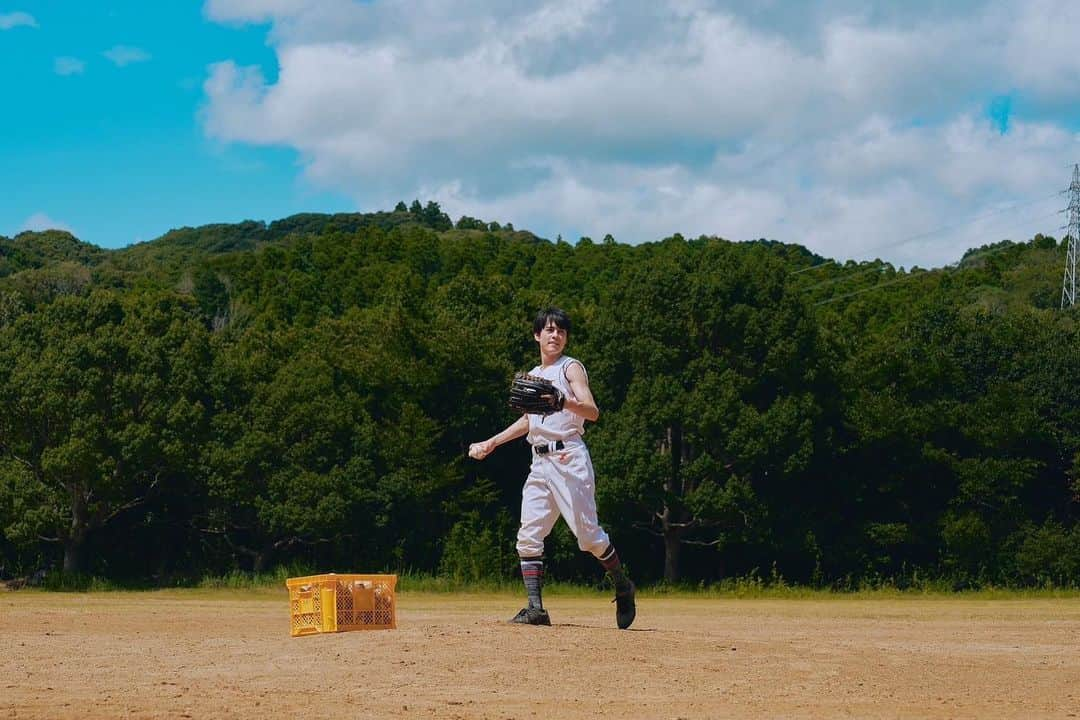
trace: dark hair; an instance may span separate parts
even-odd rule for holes
[[[569,334],[571,327],[571,321],[569,317],[562,309],[554,307],[548,307],[539,311],[533,323],[534,334],[540,334],[547,325],[549,321],[554,323],[557,327],[564,330]]]

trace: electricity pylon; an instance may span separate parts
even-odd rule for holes
[[[1076,301],[1076,272],[1078,248],[1080,244],[1080,164],[1075,164],[1072,181],[1068,190],[1070,200],[1067,210],[1069,214],[1069,222],[1065,229],[1067,229],[1067,253],[1062,296],[1062,309],[1074,306]]]

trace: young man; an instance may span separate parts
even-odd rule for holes
[[[532,465],[522,491],[521,522],[517,538],[517,548],[529,603],[510,621],[519,624],[550,625],[550,618],[542,603],[543,557],[544,541],[561,514],[578,541],[580,549],[593,554],[611,577],[616,588],[616,621],[620,629],[629,628],[636,614],[634,585],[625,575],[618,556],[607,535],[598,523],[595,499],[594,471],[588,450],[582,439],[585,420],[596,422],[599,412],[589,386],[588,377],[581,362],[563,354],[572,323],[566,313],[556,307],[539,311],[534,322],[534,338],[539,347],[541,363],[530,373],[550,380],[566,397],[562,410],[546,416],[526,414],[499,433],[486,440],[471,444],[469,455],[481,461],[500,445],[526,435],[532,454]]]

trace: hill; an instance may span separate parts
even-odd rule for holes
[[[102,251],[60,232],[3,240],[10,272],[0,279],[0,561],[23,568],[48,560],[74,570],[162,578],[294,562],[420,570],[461,578],[510,577],[517,565],[512,540],[527,454],[506,450],[478,464],[464,460],[466,447],[513,422],[504,401],[507,377],[536,363],[530,318],[548,304],[564,307],[575,320],[571,352],[584,361],[602,416],[588,431],[601,516],[637,578],[711,582],[739,576],[852,587],[864,582],[1073,583],[1080,573],[1080,387],[1077,312],[1056,309],[1063,250],[1052,238],[988,244],[939,269],[899,268],[883,261],[838,263],[784,242],[671,237],[635,246],[583,238],[574,245],[470,217],[452,223],[433,202],[383,213],[295,216],[281,220],[183,228],[129,249]],[[546,552],[562,577],[593,578],[597,569],[565,529],[555,529]]]
[[[108,255],[107,251],[79,240],[66,231],[50,230],[43,232],[24,231],[13,238],[0,237],[0,278],[29,269],[38,269],[52,264],[71,263],[89,267],[98,264]]]

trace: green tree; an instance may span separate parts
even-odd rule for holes
[[[253,569],[261,569],[295,548],[324,546],[333,557],[348,557],[350,564],[389,566],[426,555],[434,564],[439,492],[456,481],[454,464],[442,460],[436,452],[442,435],[438,425],[419,404],[426,395],[422,347],[397,310],[381,308],[349,311],[340,319],[325,321],[310,329],[294,328],[269,333],[256,328],[222,342],[212,377],[215,398],[214,437],[207,445],[211,510],[204,530],[223,540],[232,554],[245,557]]]
[[[601,399],[616,410],[600,436],[596,454],[604,475],[615,478],[600,495],[609,502],[622,498],[638,509],[635,526],[653,533],[664,543],[664,578],[673,581],[680,577],[680,554],[685,545],[725,546],[734,542],[748,542],[766,535],[766,508],[761,496],[796,487],[820,448],[815,445],[825,432],[815,427],[822,413],[813,392],[824,376],[814,325],[796,297],[775,279],[784,275],[762,254],[743,257],[729,245],[713,241],[690,244],[675,237],[658,248],[655,256],[626,273],[600,322],[598,342],[608,349],[604,360],[595,367],[599,385],[617,389]]]
[[[207,340],[194,307],[178,296],[149,294],[125,297],[98,291],[85,298],[64,297],[0,330],[0,453],[5,459],[0,486],[16,510],[4,533],[22,542],[38,539],[63,545],[63,570],[76,573],[86,568],[84,550],[89,534],[144,503],[151,494],[172,483],[182,483],[191,471],[192,445],[201,438],[205,415],[203,376],[208,363]]]

